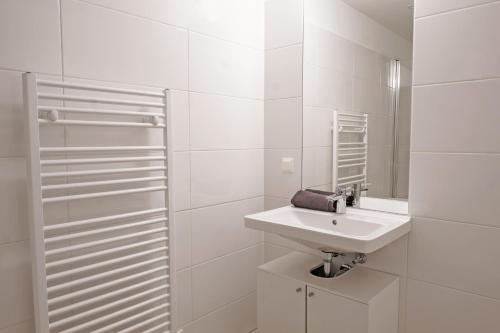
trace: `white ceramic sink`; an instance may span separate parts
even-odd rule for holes
[[[290,206],[245,216],[245,225],[250,228],[278,234],[286,238],[296,241],[313,248],[348,252],[371,253],[387,245],[408,233],[411,229],[410,216],[389,213],[348,208],[345,214],[330,213],[298,208]]]

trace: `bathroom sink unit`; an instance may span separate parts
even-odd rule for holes
[[[411,229],[410,216],[389,213],[348,208],[346,214],[340,214],[303,209],[292,206],[287,206],[280,208],[245,216],[245,223],[246,227],[277,234],[284,237],[298,242],[312,248],[324,251],[355,252],[369,254],[389,244],[408,233]]]

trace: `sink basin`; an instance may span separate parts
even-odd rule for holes
[[[290,206],[280,208],[245,216],[245,225],[250,228],[277,234],[284,237],[301,243],[309,247],[321,250],[333,250],[345,252],[371,253],[389,244],[408,233],[411,229],[410,216],[389,213],[348,208],[345,214],[330,213],[298,208]]]

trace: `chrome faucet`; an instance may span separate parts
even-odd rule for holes
[[[347,199],[346,192],[345,188],[337,186],[336,188],[335,195],[330,197],[332,201],[336,201],[337,202],[336,207],[336,213],[341,214],[345,214],[346,212],[346,201]]]

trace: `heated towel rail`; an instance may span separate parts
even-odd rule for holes
[[[44,80],[28,72],[23,78],[28,144],[28,176],[36,321],[37,333],[110,332],[171,332],[175,326],[173,283],[173,234],[171,120],[170,111],[171,99],[168,90],[139,90]]]
[[[368,114],[353,114],[334,111],[333,118],[333,127],[332,180],[332,187],[334,191],[337,186],[350,186],[356,184],[360,184],[366,187],[367,179],[368,147]]]

